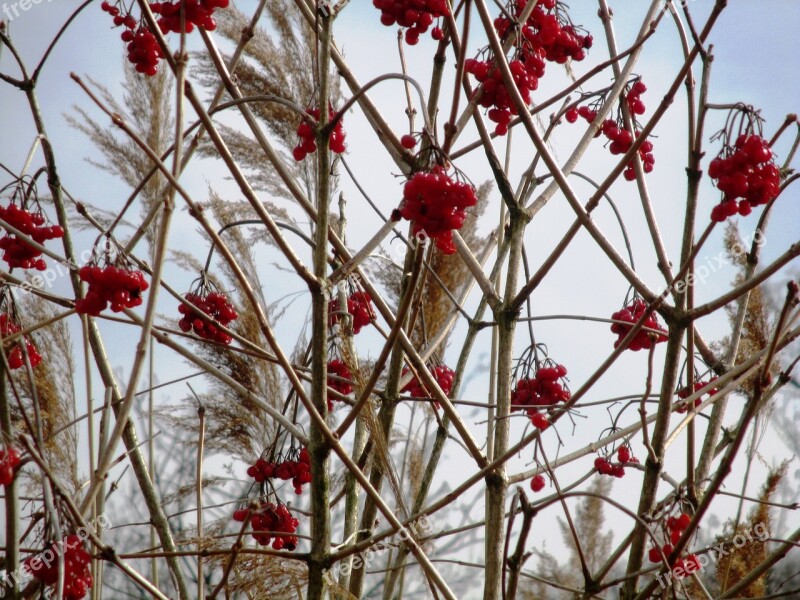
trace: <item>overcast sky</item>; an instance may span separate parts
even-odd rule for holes
[[[106,122],[69,76],[72,71],[105,85],[120,99],[123,45],[97,1],[80,15],[60,41],[44,69],[38,91],[48,133],[53,143],[63,183],[74,196],[113,211],[126,199],[129,188],[85,162],[97,154],[90,142],[63,119],[77,105]],[[760,107],[770,136],[787,113],[799,110],[800,82],[797,76],[797,33],[800,29],[800,3],[790,0],[732,0],[711,36],[714,52],[710,101],[717,103],[743,102]],[[533,297],[535,314],[580,314],[605,317],[618,308],[629,287],[588,236],[582,233]],[[647,179],[667,251],[677,261],[685,198],[686,120],[683,87],[668,115],[655,129],[656,169]],[[334,25],[336,38],[357,78],[363,83],[386,71],[399,71],[394,29],[380,26],[378,13],[367,0],[353,0]],[[552,356],[569,367],[574,390],[601,363],[614,341],[606,325],[556,320],[537,325],[537,339],[547,344]],[[349,148],[347,158],[365,188],[387,213],[399,203],[401,189],[396,169],[357,111],[345,117]],[[9,28],[21,55],[31,70],[77,1],[42,0],[21,12],[18,1],[0,0],[0,12],[14,16]],[[671,83],[683,60],[674,24],[666,17],[643,53],[636,70],[650,88],[643,98],[650,114]],[[23,94],[2,83],[0,93],[0,162],[19,171],[35,135]],[[610,194],[619,205],[633,243],[637,268],[652,289],[662,288],[634,184],[621,181],[613,186]],[[534,269],[559,240],[575,217],[559,194],[532,222],[525,243]],[[777,204],[764,247],[764,262],[775,258],[800,236],[800,208],[796,191]],[[645,355],[629,351],[599,383],[590,400],[642,391]],[[572,19],[594,33],[595,44],[586,62],[572,66],[577,76],[608,57],[595,2],[572,0]],[[380,224],[345,176],[340,183],[354,211],[349,234],[352,246],[368,238]],[[370,94],[400,135],[408,128],[401,83],[388,81]],[[649,2],[644,0],[612,1],[620,49],[631,44]],[[183,180],[201,200],[210,186],[234,194],[218,164],[206,163],[189,170]],[[426,34],[417,46],[405,49],[410,72],[427,90],[434,44]],[[561,431],[566,453],[589,442],[608,424],[606,418],[594,423],[579,418],[575,436],[567,425]],[[176,220],[172,240],[202,257],[208,245],[195,235],[195,223],[183,215]],[[110,347],[113,362],[127,374],[130,363],[129,329],[104,324],[110,339],[121,343]],[[601,177],[613,163],[598,139],[579,166],[580,171]],[[734,271],[722,266],[696,291],[698,303],[713,297],[729,287]],[[513,135],[511,179],[515,184],[532,154],[531,145],[520,130]],[[283,273],[263,274],[269,281],[268,302],[304,288],[299,280]],[[492,177],[481,152],[472,152],[457,164],[476,183]],[[534,100],[544,99],[568,81],[563,70],[551,63]],[[618,226],[606,206],[594,214],[598,225],[621,252],[624,248]],[[578,125],[562,127],[552,146],[562,161],[583,129]],[[454,484],[474,469],[452,445],[447,469]],[[290,349],[305,311],[301,304],[295,316],[276,325],[281,337]],[[722,314],[699,323],[705,339],[717,340],[727,329]],[[699,231],[719,194],[706,181],[701,193]],[[489,379],[483,373],[462,390],[462,398],[484,399]],[[698,258],[711,264],[721,251],[719,230]],[[699,28],[713,5],[712,0],[689,2]],[[471,368],[487,363],[488,332],[479,341]],[[186,288],[193,275],[171,270],[167,274],[178,289]],[[483,437],[482,415],[465,411],[477,437]],[[453,59],[449,59],[442,110],[448,111]],[[8,51],[2,51],[0,71],[18,76]],[[369,332],[362,338],[366,353],[376,354],[378,336]],[[181,361],[165,351],[159,351],[175,373],[185,369]],[[707,138],[721,126],[723,115],[713,115],[706,128]],[[571,477],[588,469],[589,459],[564,474]],[[496,226],[496,211],[489,209],[483,228]],[[445,358],[453,364],[461,344],[453,343]],[[592,190],[576,180],[575,189],[584,200]],[[174,314],[177,304],[171,299],[164,302],[163,314]],[[611,75],[601,74],[590,86],[607,86]],[[772,458],[784,458],[787,449],[775,443]],[[238,5],[246,12],[256,5],[255,0],[239,0]],[[455,148],[476,138],[470,127]],[[528,344],[522,330],[516,343],[520,351]],[[185,389],[162,394],[174,401]],[[529,453],[513,466],[517,470],[530,460]],[[505,152],[505,139],[495,142],[498,153]],[[55,284],[60,293],[69,294],[64,281]],[[470,40],[473,50],[483,43],[476,35]],[[89,235],[78,238],[86,247],[93,241]],[[743,221],[743,227],[753,227],[754,217]],[[788,140],[777,148],[785,157]],[[616,493],[623,497],[626,487],[620,483]]]

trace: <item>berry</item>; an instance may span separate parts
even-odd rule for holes
[[[440,364],[431,369],[431,373],[446,396],[449,396],[454,382],[455,372],[444,364]],[[432,395],[416,377],[400,390],[415,398],[432,398]],[[435,408],[440,408],[439,402],[434,402]],[[405,375],[409,370],[405,368],[402,374]]]
[[[638,131],[634,135],[624,127],[621,116],[616,120],[608,119],[604,121],[597,135],[603,134],[609,141],[608,148],[612,155],[619,155],[624,154],[630,149],[634,142],[640,135]],[[626,101],[631,112],[635,116],[644,113],[645,107],[639,96],[647,89],[640,79],[627,86],[627,92]],[[650,140],[645,140],[639,147],[638,153],[643,165],[644,173],[651,173],[654,167],[655,161],[652,153],[653,145]],[[568,122],[573,123],[579,115],[591,124],[597,116],[597,112],[584,105],[577,109],[577,116],[567,113],[566,117]],[[624,180],[631,181],[636,180],[636,175],[633,161],[627,164],[623,174]]]
[[[372,322],[376,315],[373,309],[370,295],[366,292],[360,291],[356,291],[348,298],[347,303],[348,313],[352,315],[353,325],[353,333],[358,334],[362,328]],[[340,320],[340,309],[338,299],[333,299],[329,305],[329,321],[331,326],[335,325]]]
[[[185,298],[187,302],[180,305],[178,310],[183,316],[178,323],[181,330],[185,332],[194,331],[195,334],[204,339],[211,340],[224,344],[230,344],[232,340],[231,336],[220,329],[212,323],[205,322],[197,316],[199,311],[210,317],[217,324],[227,328],[232,321],[237,319],[238,315],[229,300],[224,294],[214,291],[210,291],[209,287],[201,286],[196,291],[185,294]],[[198,308],[193,308],[190,303]]]
[[[248,510],[240,509],[234,511],[233,515],[233,519],[238,522],[242,522],[246,521],[248,513]]]
[[[293,535],[299,524],[299,520],[292,515],[287,506],[281,503],[275,504],[270,502],[262,501],[259,507],[254,511],[250,524],[253,531],[252,536],[260,546],[266,546],[272,544],[272,548],[276,550],[284,549],[290,551],[295,550],[298,544],[298,538]]]
[[[336,359],[329,362],[327,366],[328,373],[327,386],[339,393],[343,395],[348,395],[352,393],[353,389],[351,383],[352,379],[352,375],[346,364],[342,360]],[[333,405],[330,397],[327,400],[329,412],[333,410]],[[334,375],[342,379],[331,378],[330,375]]]
[[[157,73],[159,60],[163,58],[163,54],[154,34],[148,29],[146,25],[137,21],[123,5],[120,10],[118,2],[114,7],[107,2],[103,2],[100,8],[112,16],[114,25],[118,27],[123,26],[124,28],[120,36],[127,46],[128,59],[134,66],[137,72],[153,77]]]
[[[530,421],[537,429],[541,430],[545,430],[551,424],[547,416],[537,411],[531,414],[529,411]]]
[[[677,519],[675,523],[675,529],[681,531],[681,532],[688,528],[691,522],[691,516],[686,513],[681,513]]]
[[[405,40],[410,46],[418,43],[420,35],[426,32],[436,19],[449,15],[448,1],[444,0],[373,0],[373,5],[381,11],[381,23],[386,26],[392,26],[396,24],[401,27],[407,28],[405,32]],[[440,27],[436,26],[432,29],[431,33],[433,40],[442,40],[444,35]]]
[[[163,54],[153,33],[142,24],[133,34],[132,38],[124,32],[122,33],[123,40],[130,39],[127,45],[128,59],[134,66],[137,72],[144,74],[148,76],[153,76],[157,73],[159,60],[163,58]]]
[[[57,544],[50,541],[46,546],[44,554],[40,557],[31,556],[23,562],[23,568],[35,578],[45,585],[56,586],[59,577],[58,568],[58,561],[46,558],[53,557],[63,554],[64,573],[63,596],[65,600],[81,600],[93,586],[93,580],[90,568],[91,556],[84,547],[82,539],[77,535],[70,535]],[[34,561],[34,557],[39,559]]]
[[[416,235],[424,231],[429,238],[436,240],[437,247],[445,254],[453,254],[456,250],[452,238],[452,230],[461,228],[466,218],[465,209],[473,206],[478,202],[473,185],[453,179],[443,167],[436,165],[429,171],[418,171],[404,184],[403,198],[398,209],[401,217],[413,222],[412,234]]]
[[[753,134],[739,136],[733,148],[726,144],[718,156],[711,161],[708,170],[709,175],[723,195],[722,201],[712,209],[711,219],[716,222],[723,222],[729,217],[736,215],[746,216],[751,213],[753,207],[767,204],[776,198],[780,190],[781,173],[774,161],[774,156],[767,140],[758,135]]]
[[[538,429],[543,430],[550,426],[550,419],[539,410],[570,400],[571,395],[564,379],[568,370],[562,365],[553,363],[554,366],[541,366],[534,372],[532,377],[523,378],[517,381],[511,396],[511,411],[525,410],[534,426]]]
[[[214,11],[218,8],[227,8],[230,0],[190,0],[184,3],[184,17],[185,29],[187,33],[191,32],[195,26],[210,31],[216,30],[216,22],[213,17]],[[153,12],[160,15],[158,25],[164,35],[170,32],[181,33],[181,0],[175,0],[171,2],[156,2],[150,3],[150,7]]]
[[[102,268],[96,265],[88,264],[79,270],[80,279],[88,284],[88,290],[85,297],[76,301],[75,307],[76,313],[97,316],[110,305],[113,312],[119,312],[126,308],[133,308],[142,304],[141,294],[149,287],[141,271],[131,269],[127,267],[118,268],[111,263]]]
[[[516,50],[509,64],[515,85],[526,106],[531,104],[531,93],[538,88],[539,81],[545,74],[546,60],[562,64],[569,60],[580,61],[586,57],[585,49],[591,47],[593,41],[590,35],[583,35],[580,29],[571,23],[563,3],[548,0],[537,4],[519,31]],[[488,58],[484,61],[477,58],[465,61],[465,72],[472,74],[478,82],[482,84],[480,102],[481,106],[488,109],[488,118],[496,123],[495,134],[506,135],[512,115],[517,115],[517,109],[491,54],[484,48],[478,56]],[[511,20],[501,16],[493,23],[500,37],[504,37],[512,26]],[[518,19],[525,8],[526,2],[519,0],[511,3],[509,9]],[[573,123],[577,116],[568,110],[567,120]]]
[[[601,456],[597,456],[594,462],[594,466],[598,473],[618,478],[624,477],[625,473],[625,464],[630,463],[636,463],[639,461],[632,457],[629,457],[629,460],[625,462],[613,463],[606,458]]]
[[[139,73],[152,77],[157,73],[159,60],[164,57],[155,35],[145,25],[132,16],[127,8],[118,1],[113,7],[110,2],[102,2],[101,9],[111,15],[115,26],[124,26],[124,30],[119,37],[127,44],[128,59]],[[216,30],[216,22],[212,15],[217,8],[226,8],[230,0],[189,0],[182,3],[178,0],[170,2],[153,2],[149,4],[153,13],[159,15],[158,25],[163,35],[172,32],[180,33],[181,27],[181,7],[183,3],[183,16],[186,33],[193,31],[194,27],[200,27],[208,31]]]
[[[631,304],[619,311],[613,313],[611,318],[616,321],[622,321],[626,323],[612,323],[611,331],[617,334],[618,338],[614,345],[615,349],[632,328],[632,324],[638,321],[648,308],[645,302],[639,298],[635,298]],[[626,348],[635,351],[643,349],[650,349],[652,345],[663,342],[667,340],[666,331],[659,324],[655,313],[651,313],[644,322],[644,327],[650,330],[658,330],[659,334],[641,329]]]
[[[293,150],[293,156],[295,160],[299,162],[305,159],[306,156],[315,152],[317,147],[316,145],[314,129],[305,121],[301,121],[297,129],[297,134],[300,139],[299,143]],[[342,154],[346,148],[344,141],[346,135],[343,128],[342,119],[339,119],[329,136],[329,146],[331,151],[337,154]],[[318,121],[320,117],[320,113],[319,108],[308,108],[305,112]],[[332,107],[329,106],[328,116],[329,120],[333,119],[335,112]]]
[[[298,495],[302,493],[302,486],[311,482],[310,459],[306,448],[302,448],[299,452],[291,450],[284,456],[279,456],[273,463],[261,458],[252,465],[248,467],[247,472],[248,476],[254,479],[257,483],[261,483],[268,479],[279,479],[285,481],[291,480],[295,491]],[[233,516],[234,520],[243,522],[247,515],[247,510],[236,510]]]
[[[645,106],[640,97],[643,93],[647,91],[647,88],[641,80],[636,80],[629,88],[626,97],[626,101],[630,112],[634,115],[642,115],[645,111]]]
[[[13,480],[15,472],[15,468],[20,464],[20,455],[17,449],[12,446],[8,446],[5,450],[0,450],[0,485],[6,486],[11,484]]]
[[[700,570],[701,566],[697,556],[693,554],[689,554],[684,560],[684,564],[683,567],[686,574],[689,575],[699,570]]]
[[[687,398],[691,395],[717,379],[716,376],[707,381],[695,381],[693,387],[686,386],[680,389],[675,394],[684,401]],[[687,412],[690,407],[686,401],[677,403],[676,411],[682,414]],[[700,396],[694,400],[693,406],[697,407],[701,405],[703,400]],[[715,388],[711,388],[708,392],[709,397],[715,395],[719,391]]]
[[[601,474],[606,475],[612,475],[613,468],[611,463],[607,459],[603,457],[597,457],[594,462],[594,466],[597,471]]]
[[[617,455],[618,461],[623,464],[629,462],[631,458],[630,448],[627,446],[621,446],[618,448]]]
[[[406,134],[401,137],[400,142],[403,148],[410,150],[414,148],[417,142],[413,135]]]
[[[567,110],[565,114],[565,118],[568,123],[575,123],[579,117],[577,109],[574,107]]]
[[[542,490],[545,486],[546,482],[544,476],[539,474],[534,476],[531,481],[530,486],[533,492],[537,493]]]
[[[63,237],[63,229],[59,226],[46,226],[46,218],[42,210],[38,208],[31,210],[18,206],[13,202],[5,207],[0,207],[0,217],[11,225],[36,242],[42,245],[45,241]],[[10,268],[35,269],[42,271],[46,269],[46,263],[41,259],[42,253],[16,234],[6,233],[0,240],[0,248],[4,251],[1,259],[8,263]]]
[[[26,336],[21,340],[15,341],[13,347],[8,351],[7,356],[8,364],[10,369],[15,370],[21,368],[25,365],[25,357],[20,342],[24,342],[30,364],[33,369],[41,363],[42,357],[35,345]],[[19,332],[23,328],[15,321],[13,316],[6,313],[0,313],[0,338],[4,338]]]

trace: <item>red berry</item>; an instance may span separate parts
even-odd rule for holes
[[[533,492],[537,493],[542,490],[545,486],[546,482],[544,476],[539,474],[534,476],[531,481],[530,486]]]
[[[416,145],[416,139],[411,134],[407,134],[402,136],[400,141],[402,146],[407,149],[413,149]]]
[[[539,430],[543,430],[549,427],[550,423],[547,417],[543,413],[536,412],[531,415],[530,418],[533,425]]]
[[[660,563],[662,554],[660,549],[656,547],[651,547],[648,553],[648,557],[651,562],[656,563]]]
[[[579,116],[577,108],[574,107],[567,110],[565,114],[565,118],[568,123],[575,123]]]

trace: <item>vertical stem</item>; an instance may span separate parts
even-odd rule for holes
[[[399,383],[404,354],[402,349],[398,344],[393,351],[390,359],[384,397],[377,419],[380,429],[372,434],[382,436],[382,442],[377,445],[376,454],[389,447],[390,433],[394,421],[398,398]],[[358,541],[369,538],[377,515],[377,505],[371,499],[367,499],[361,516],[361,532]],[[366,565],[352,572],[349,591],[353,596],[360,598],[363,591],[364,580],[366,573]],[[380,493],[385,470],[383,462],[378,459],[374,461],[370,477],[370,483]],[[415,266],[415,246],[410,246],[407,251],[404,264],[403,273],[409,273]],[[408,286],[408,278],[404,277],[401,283],[399,303],[402,304],[408,300],[406,294],[414,294],[414,289]],[[421,258],[424,249],[417,246]],[[405,327],[406,323],[401,323],[399,327]]]
[[[507,452],[510,422],[511,370],[516,319],[516,311],[510,308],[509,304],[516,291],[521,260],[524,230],[526,223],[525,214],[515,209],[510,215],[509,231],[510,249],[504,300],[501,309],[495,313],[498,333],[496,412],[497,422],[495,426],[493,448],[494,456],[502,456]],[[505,509],[505,499],[508,485],[505,462],[486,475],[486,524],[485,553],[486,577],[484,589],[484,600],[498,600],[502,594],[503,549]]]
[[[532,508],[524,493],[520,491],[519,496],[523,518],[518,540],[517,546],[513,555],[509,557],[507,563],[509,572],[506,596],[509,600],[514,600],[517,596],[517,588],[520,574],[523,564],[527,558],[525,548],[531,529],[533,519],[536,513],[535,509]]]
[[[151,481],[155,481],[155,451],[154,447],[155,441],[154,408],[154,352],[155,348],[154,341],[151,337],[149,350],[148,415],[148,468]],[[158,558],[154,556],[151,560],[151,580],[154,586],[158,587],[159,583]],[[157,531],[154,526],[150,526],[150,541],[151,547],[156,548]]]
[[[3,565],[7,574],[16,574],[19,564],[19,521],[18,488],[15,476],[4,489],[5,519],[6,526],[5,537],[5,557]],[[0,428],[4,445],[10,443],[14,438],[6,388],[7,370],[0,364]],[[5,577],[5,597],[15,600],[19,599],[16,576]]]
[[[196,476],[196,505],[197,547],[198,552],[197,563],[197,598],[205,598],[204,590],[203,557],[202,553],[203,547],[203,499],[202,494],[204,442],[205,440],[205,408],[201,405],[198,410],[199,424],[199,435],[197,455]]]
[[[651,438],[651,445],[655,459],[649,454],[645,462],[645,471],[637,514],[642,517],[646,517],[653,507],[657,494],[658,485],[664,461],[665,443],[668,433],[672,399],[676,384],[682,351],[683,327],[673,326],[669,332],[657,415]],[[638,575],[643,563],[645,545],[648,535],[645,527],[638,520],[633,532],[627,570],[627,577],[621,595],[621,599],[632,598],[636,595]]]
[[[314,233],[315,245],[313,255],[314,273],[318,284],[312,287],[312,380],[311,401],[316,411],[323,417],[327,416],[328,288],[325,284],[327,273],[327,238],[329,223],[329,202],[331,190],[328,115],[330,75],[330,52],[331,18],[321,10],[316,13],[320,24],[317,56],[319,95],[319,128],[317,132],[317,188],[316,207],[317,217]],[[309,452],[312,476],[311,495],[312,523],[307,600],[321,600],[325,593],[324,569],[327,565],[330,543],[330,514],[329,499],[330,481],[329,476],[330,448],[326,441],[322,427],[312,420],[309,438]]]
[[[345,481],[345,513],[342,539],[348,544],[357,530],[360,493],[360,488],[353,473],[348,471]],[[348,314],[341,322],[346,323],[345,332],[342,339],[346,347],[346,355],[350,370],[356,377],[356,381],[360,384],[361,380],[359,376],[358,358],[352,335],[352,316]],[[360,412],[356,419],[355,432],[354,434],[352,456],[357,457],[361,456],[367,444],[368,431],[365,418]],[[344,195],[340,193],[339,200],[339,238],[346,244],[346,228],[347,224]],[[348,589],[350,578],[350,569],[340,569],[339,586],[343,589]],[[347,306],[347,295],[343,286],[338,286],[338,302],[341,307]],[[351,556],[348,566],[353,565]],[[356,389],[360,390],[360,385]]]

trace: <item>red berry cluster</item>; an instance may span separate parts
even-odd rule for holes
[[[104,0],[101,4],[101,9],[111,15],[115,26],[124,26],[125,28],[120,37],[127,45],[128,59],[134,66],[137,72],[153,77],[157,73],[159,60],[164,57],[154,34],[129,13],[123,14],[118,6]]]
[[[84,546],[82,539],[77,535],[70,535],[59,545],[63,548],[58,548],[56,544],[50,543],[51,560],[36,556],[30,557],[24,561],[24,567],[32,576],[46,585],[56,585],[58,578],[58,561],[54,558],[60,554],[64,555],[64,600],[81,600],[93,586],[93,580],[90,568],[91,556]]]
[[[358,334],[364,325],[368,325],[375,317],[375,315],[369,293],[362,291],[356,291],[349,296],[347,303],[348,313],[352,315],[353,327],[353,333]],[[335,325],[340,319],[339,311],[340,311],[338,299],[334,298],[329,304],[330,322],[331,326]]]
[[[0,450],[0,485],[6,486],[11,484],[13,480],[16,467],[20,464],[20,455],[17,449],[12,446],[8,446],[5,450]]]
[[[513,115],[517,115],[518,111],[504,83],[500,69],[490,60],[466,59],[465,64],[465,71],[473,75],[478,82],[483,85],[479,102],[482,107],[489,109],[488,114],[489,119],[496,124],[495,133],[501,136],[506,134]],[[538,86],[538,80],[544,72],[544,61],[537,57],[538,60],[530,59],[525,62],[518,58],[511,60],[509,66],[516,86],[526,106],[531,103],[531,92],[536,90]]]
[[[647,310],[647,304],[641,299],[636,297],[631,304],[612,314],[611,318],[618,321],[623,321],[630,324],[612,323],[611,331],[619,336],[615,342],[614,347],[616,348],[632,328],[632,324],[636,323]],[[655,311],[647,317],[642,330],[641,329],[626,348],[635,351],[649,349],[655,344],[667,341],[666,331],[659,325]],[[660,332],[656,334],[643,328]]]
[[[270,502],[262,501],[259,507],[254,510],[250,522],[253,531],[252,536],[260,546],[266,546],[272,543],[272,548],[276,550],[284,549],[290,551],[295,550],[298,544],[298,538],[293,535],[299,524],[298,519],[294,518],[286,505],[281,503],[275,504]],[[243,509],[234,511],[233,519],[239,522],[244,522],[247,518],[248,510]]]
[[[583,35],[570,21],[563,4],[553,0],[545,0],[538,3],[521,29],[521,34],[517,41],[517,49],[509,65],[516,86],[526,106],[531,103],[531,93],[537,89],[539,81],[545,74],[546,60],[564,64],[569,59],[580,61],[585,58],[585,50],[592,46],[593,38],[590,34]],[[473,75],[482,85],[480,105],[489,109],[488,118],[496,124],[495,131],[496,135],[506,135],[511,117],[519,113],[503,81],[501,72],[494,63],[494,58],[490,54],[486,60],[472,59],[465,60],[465,71]],[[495,19],[494,25],[500,36],[505,37],[512,25],[512,21],[505,17]],[[510,3],[507,11],[519,17],[525,8],[528,0],[515,0]],[[482,50],[479,55],[486,55],[486,50]]]
[[[768,141],[758,135],[743,135],[738,136],[734,148],[725,148],[721,154],[711,161],[708,170],[709,177],[715,180],[716,186],[723,194],[723,200],[711,210],[711,219],[716,222],[722,222],[737,213],[743,217],[751,213],[753,207],[766,204],[772,201],[779,194],[781,173],[774,161],[774,157]]]
[[[311,481],[310,461],[307,449],[302,447],[295,459],[288,458],[271,462],[264,459],[259,459],[247,469],[248,476],[254,478],[256,482],[261,483],[270,478],[280,479],[286,481],[291,480],[297,495],[301,494],[303,485]]]
[[[308,154],[314,153],[317,149],[314,130],[309,123],[304,120],[298,125],[297,134],[300,139],[299,143],[293,150],[293,157],[298,162],[304,160]],[[343,126],[343,119],[339,119],[331,132],[329,136],[329,146],[332,153],[341,154],[346,150],[345,139],[346,135]],[[320,117],[320,113],[319,108],[309,108],[305,111],[318,121]],[[330,106],[328,117],[329,121],[333,119],[335,112]]]
[[[532,478],[530,485],[531,488],[534,493],[538,493],[540,491],[545,487],[546,481],[543,475],[538,474]]]
[[[603,122],[601,129],[597,133],[598,137],[601,133],[611,142],[608,146],[611,155],[621,155],[626,153],[640,135],[638,131],[634,135],[625,128],[621,115],[617,120],[607,119]],[[635,80],[629,87],[626,97],[626,101],[632,115],[639,115],[645,113],[645,107],[640,97],[647,89],[644,83],[640,80]],[[565,112],[565,119],[570,123],[575,123],[580,116],[590,123],[597,117],[597,111],[589,106],[584,105],[579,107],[572,107]],[[651,173],[655,163],[655,159],[652,153],[653,145],[650,140],[645,140],[639,147],[638,152],[645,173]],[[623,175],[626,180],[632,181],[636,178],[633,160],[627,164]]]
[[[452,239],[452,230],[461,228],[466,218],[465,209],[474,206],[477,202],[474,187],[468,183],[457,180],[450,176],[442,166],[436,165],[429,171],[416,172],[404,185],[403,198],[398,209],[399,216],[413,222],[412,233],[416,235],[423,231],[430,238],[436,240],[436,245],[445,254],[454,254],[456,249]]]
[[[334,359],[328,363],[327,368],[329,376],[327,380],[327,386],[339,393],[343,395],[349,395],[354,390],[351,384],[352,378],[352,374],[345,362],[339,359]],[[329,412],[333,410],[333,403],[330,397],[327,398],[328,410]],[[329,377],[331,374],[346,380],[346,381]]]
[[[443,364],[439,364],[430,369],[432,375],[445,395],[449,396],[454,382],[455,372],[447,366]],[[401,391],[415,398],[431,398],[432,396],[417,377],[414,377]],[[435,408],[440,408],[440,402],[434,402]],[[405,375],[409,370],[405,368],[402,374]]]
[[[679,540],[691,522],[691,516],[686,513],[681,513],[678,517],[670,516],[667,520],[667,532],[669,536],[669,542],[664,544],[661,548],[657,547],[650,548],[648,555],[649,560],[654,563],[660,563],[667,558],[673,552],[674,546]],[[700,569],[700,564],[695,554],[689,554],[684,558],[678,558],[674,566],[674,572],[681,577],[692,573]]]
[[[4,338],[19,332],[22,329],[12,316],[6,313],[0,313],[0,338]],[[9,368],[13,370],[18,369],[24,366],[25,362],[24,354],[17,340],[12,349],[8,352],[7,357]],[[42,361],[42,357],[33,343],[25,336],[24,341],[31,366],[33,369]]]
[[[0,217],[5,221],[40,244],[49,240],[63,237],[64,231],[59,225],[51,226],[45,226],[46,219],[41,209],[33,212],[19,207],[13,202],[6,207],[0,207]],[[6,233],[0,240],[0,249],[4,250],[2,259],[7,262],[10,268],[36,269],[42,271],[46,269],[45,261],[39,257],[42,253],[16,234]]]
[[[144,26],[140,25],[135,31],[131,30],[127,30],[121,34],[122,40],[128,43],[127,47],[128,53],[128,59],[134,66],[137,72],[142,73],[148,76],[153,76],[157,73],[159,60],[164,57],[154,34]]]
[[[184,8],[184,15],[185,29],[187,33],[192,32],[195,26],[211,31],[215,30],[217,25],[213,15],[216,8],[227,8],[230,0],[183,0],[185,1],[175,0],[171,2],[154,2],[149,4],[153,13],[160,14],[158,24],[163,34],[171,32],[181,33],[181,4]]]
[[[636,457],[632,456],[629,445],[622,445],[617,450],[617,462],[613,463],[605,457],[599,456],[595,459],[594,464],[595,469],[601,474],[621,478],[625,476],[625,465],[631,463],[638,463],[639,461]]]
[[[646,110],[645,104],[643,102],[640,97],[647,89],[646,85],[640,80],[636,80],[628,89],[625,98],[629,109],[632,115],[640,116],[644,114]]]
[[[436,19],[446,16],[449,12],[447,0],[373,0],[373,5],[381,11],[381,23],[386,26],[398,25],[407,28],[405,32],[405,40],[410,46],[418,43],[420,35],[426,32]],[[443,39],[443,31],[438,27],[434,27],[432,31],[432,37],[437,40]]]
[[[559,402],[565,402],[569,400],[571,395],[564,379],[568,370],[562,365],[553,363],[552,365],[542,366],[535,370],[532,377],[520,378],[516,384],[511,396],[511,411],[525,410],[534,426],[538,429],[543,430],[550,426],[550,422],[547,416],[540,409],[556,405]]]
[[[535,52],[549,61],[564,64],[569,60],[582,61],[586,55],[585,50],[593,46],[593,37],[572,24],[566,11],[566,4],[553,0],[541,0],[536,6],[521,29],[522,47],[526,52]],[[495,27],[501,37],[505,36],[512,24],[510,20],[504,17],[500,17],[494,21]],[[517,0],[512,2],[516,17],[520,17],[529,0]]]
[[[137,23],[135,18],[130,13],[122,14],[122,11],[119,7],[119,2],[112,3],[107,1],[103,1],[100,6],[103,11],[113,17],[114,26],[120,26],[124,25],[127,29],[134,29]]]
[[[202,288],[196,293],[187,293],[184,298],[222,326],[227,328],[230,323],[239,317],[227,297],[222,293],[206,290]],[[183,316],[179,321],[178,325],[183,332],[188,332],[193,330],[195,334],[204,339],[216,341],[223,344],[230,344],[232,340],[231,336],[220,329],[213,323],[205,322],[197,316],[198,310],[186,303],[182,303],[178,310]]]
[[[75,307],[76,313],[97,316],[110,304],[112,311],[119,312],[126,308],[132,308],[142,304],[141,294],[149,287],[141,271],[136,270],[126,267],[120,268],[108,263],[105,267],[94,265],[86,265],[79,270],[80,280],[88,283],[88,291],[86,297],[77,301]]]
[[[714,377],[707,381],[695,381],[692,387],[686,386],[678,390],[676,393],[678,397],[684,400],[694,393],[716,380],[718,378]],[[680,413],[686,413],[690,408],[688,403],[684,401],[677,404],[676,412]],[[694,400],[694,407],[698,407],[704,401],[699,397]],[[719,391],[715,388],[711,388],[707,393],[711,397]]]
[[[603,124],[601,132],[610,140],[609,150],[612,155],[621,155],[626,153],[630,148],[634,142],[634,138],[632,134],[622,126],[613,120],[607,119]],[[643,163],[643,169],[645,173],[651,173],[654,167],[655,161],[652,153],[653,145],[651,141],[645,140],[640,146],[638,150],[639,156]],[[633,181],[636,177],[633,160],[627,164],[623,174],[624,178],[628,181]]]

